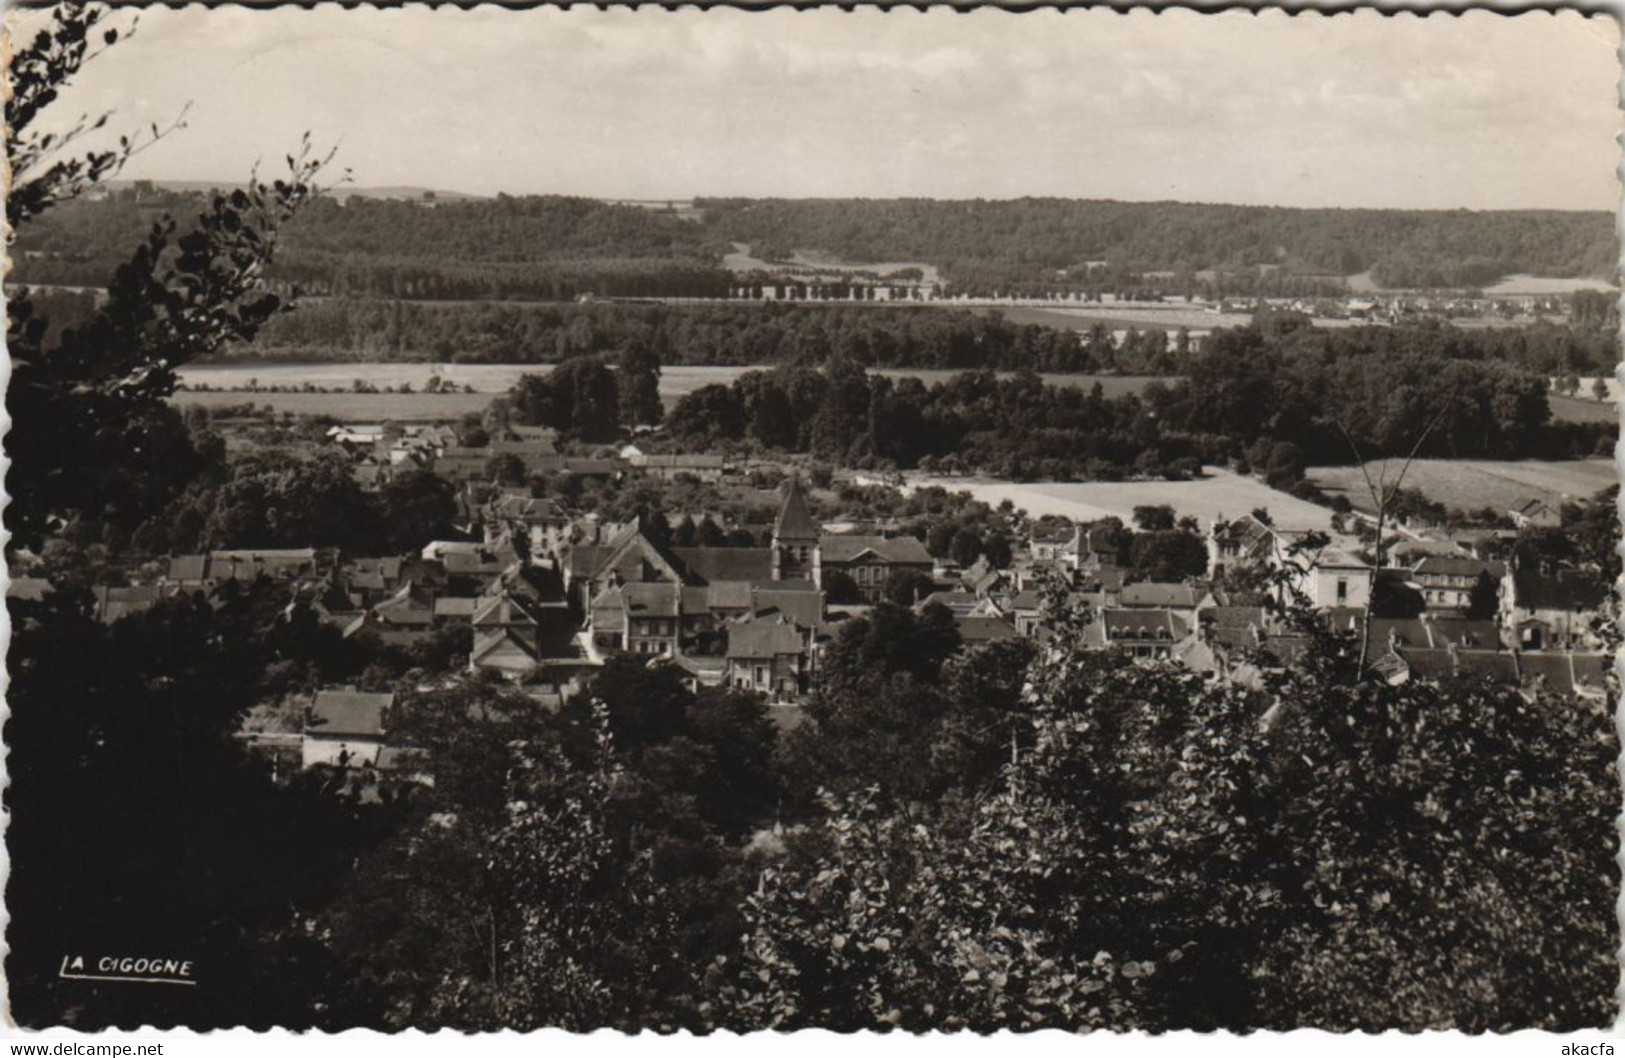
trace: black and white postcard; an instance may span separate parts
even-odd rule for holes
[[[6,507],[6,984],[12,1029],[453,1030],[436,1048],[483,1030],[1031,1032],[1540,1030],[1593,1036],[1619,1016],[1618,435],[1620,28],[1607,14],[1082,10],[154,6],[66,3],[9,10]]]

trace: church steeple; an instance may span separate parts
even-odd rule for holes
[[[778,580],[810,578],[817,580],[817,556],[819,529],[808,513],[799,477],[791,477],[774,524],[772,540],[774,579]]]

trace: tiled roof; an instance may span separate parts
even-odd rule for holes
[[[962,611],[968,613],[983,601],[972,592],[961,590],[944,590],[934,592],[920,599],[917,604],[918,609],[933,604],[941,605],[951,610]]]
[[[1111,640],[1152,640],[1165,642],[1183,639],[1187,633],[1186,625],[1175,615],[1165,610],[1145,609],[1109,609],[1101,612],[1100,619]]]
[[[679,617],[681,610],[681,586],[666,582],[630,583],[621,586],[621,596],[624,609],[629,617]]]
[[[855,561],[866,552],[872,552],[879,561],[886,563],[931,566],[932,560],[923,543],[913,537],[885,537],[869,535],[828,534],[818,538],[822,562],[847,563]]]
[[[500,594],[493,597],[486,597],[472,613],[472,622],[476,627],[521,625],[526,626],[534,626],[536,622],[533,616],[511,597],[505,594]]]
[[[823,594],[815,589],[809,590],[787,586],[788,582],[781,582],[772,587],[760,587],[753,594],[754,613],[760,616],[781,615],[802,628],[813,628],[821,622],[823,615]]]
[[[1018,593],[1009,601],[1011,610],[1035,611],[1041,608],[1044,602],[1043,594],[1037,590],[1028,588]]]
[[[1194,607],[1206,593],[1189,584],[1143,582],[1124,586],[1121,590],[1119,600],[1122,607],[1129,608],[1149,607],[1154,608],[1181,607]]]
[[[802,638],[793,625],[777,620],[751,620],[728,626],[727,658],[763,659],[781,655],[799,655],[804,649]]]
[[[764,548],[697,547],[672,549],[672,554],[693,579],[706,583],[721,581],[766,581],[772,578],[772,550]]]
[[[621,586],[606,587],[590,604],[592,622],[597,625],[618,625],[623,619],[625,612]]]
[[[372,610],[385,624],[400,625],[430,625],[434,616],[434,604],[426,593],[407,584],[388,599],[378,603]]]
[[[1202,622],[1216,628],[1245,628],[1255,626],[1261,626],[1264,622],[1265,612],[1261,606],[1213,606],[1201,610],[1198,616]]]
[[[718,580],[711,583],[704,589],[707,597],[706,604],[709,609],[750,610],[753,605],[753,585],[747,581]]]
[[[1413,568],[1415,575],[1430,575],[1460,577],[1464,576],[1475,577],[1482,573],[1486,573],[1498,580],[1505,574],[1505,564],[1498,561],[1477,559],[1465,556],[1429,554],[1422,558]]]
[[[532,646],[506,628],[500,628],[487,634],[476,636],[471,652],[471,663],[478,664],[491,660],[492,655],[501,650],[521,654],[526,660],[536,661],[536,651]]]

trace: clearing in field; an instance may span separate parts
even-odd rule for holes
[[[1432,500],[1466,511],[1490,507],[1501,513],[1531,499],[1541,499],[1551,504],[1581,500],[1619,482],[1612,459],[1599,458],[1567,461],[1416,460],[1405,477],[1405,487],[1418,489]],[[1357,466],[1311,468],[1306,475],[1330,494],[1344,493],[1357,509],[1373,510],[1367,486]],[[1367,471],[1377,480],[1385,461],[1379,460],[1367,464]],[[1391,477],[1398,474],[1399,465],[1396,459],[1389,471]]]
[[[1332,512],[1269,487],[1258,480],[1209,466],[1201,479],[1180,482],[1159,480],[1124,482],[1049,482],[1021,483],[982,478],[948,478],[914,473],[905,478],[910,486],[938,485],[953,491],[967,491],[977,499],[995,506],[1006,499],[1035,518],[1050,514],[1082,522],[1114,516],[1131,524],[1135,506],[1171,505],[1178,516],[1194,516],[1204,527],[1217,518],[1235,518],[1260,507],[1268,510],[1275,524],[1287,528],[1330,530]]]
[[[925,283],[936,284],[941,280],[936,266],[925,262],[909,261],[881,262],[848,262],[826,253],[796,249],[788,262],[770,262],[751,256],[748,244],[733,243],[733,252],[724,255],[723,266],[734,273],[764,272],[769,273],[783,272],[787,267],[832,272],[863,272],[886,276],[905,269],[919,269]]]

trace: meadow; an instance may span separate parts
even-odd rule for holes
[[[319,414],[360,421],[379,421],[392,418],[457,418],[469,411],[482,410],[494,396],[508,391],[522,374],[546,374],[553,366],[542,364],[341,363],[306,363],[187,365],[176,372],[184,385],[208,385],[209,391],[188,390],[176,393],[173,402],[220,406],[250,402],[300,414]],[[746,371],[771,369],[767,366],[670,366],[661,370],[660,393],[668,409],[682,397],[708,384],[728,384]],[[1142,392],[1151,381],[1173,382],[1172,378],[1048,374],[1041,376],[1049,384],[1088,388],[1098,381],[1107,397]],[[960,372],[929,369],[888,369],[872,372],[894,378],[917,377],[930,386],[946,380]],[[329,390],[347,390],[359,379],[378,389],[412,386],[414,393],[296,392],[268,392],[273,387],[294,391],[306,384]],[[474,393],[422,393],[431,376],[457,389],[472,388]]]
[[[1332,511],[1273,489],[1260,481],[1216,467],[1206,467],[1202,478],[1188,481],[1066,482],[1010,482],[987,478],[946,477],[914,473],[905,476],[906,488],[930,485],[968,492],[975,498],[995,506],[1007,499],[1033,517],[1052,515],[1083,521],[1114,517],[1131,524],[1135,506],[1170,505],[1178,515],[1195,517],[1204,528],[1215,519],[1240,517],[1259,507],[1268,510],[1275,524],[1286,528],[1330,530]]]
[[[1620,480],[1613,461],[1606,458],[1566,461],[1519,460],[1509,461],[1429,459],[1414,461],[1403,482],[1406,488],[1414,487],[1433,500],[1458,509],[1477,510],[1489,506],[1501,513],[1535,497],[1554,505],[1590,497]],[[1357,509],[1373,510],[1367,485],[1358,466],[1310,468],[1306,476],[1330,494],[1344,493]],[[1366,469],[1376,481],[1383,470],[1384,460],[1368,462]],[[1399,461],[1391,461],[1390,476],[1398,474]]]
[[[1618,406],[1612,401],[1600,401],[1584,396],[1569,397],[1553,393],[1548,396],[1554,421],[1565,422],[1602,422],[1617,423],[1619,417]],[[1587,392],[1583,386],[1581,392]]]
[[[937,266],[924,262],[910,261],[880,262],[846,262],[832,255],[801,250],[795,251],[788,262],[770,262],[751,256],[747,244],[735,243],[733,251],[723,257],[723,266],[734,273],[766,272],[775,273],[783,270],[786,264],[795,267],[831,272],[866,272],[885,276],[904,269],[919,269],[926,283],[935,284],[940,280]]]
[[[483,412],[493,398],[489,393],[398,394],[394,393],[324,393],[215,391],[207,392],[183,391],[171,396],[171,403],[178,406],[195,405],[212,408],[251,404],[297,415],[327,416],[346,422],[419,421],[452,421],[472,412]]]

